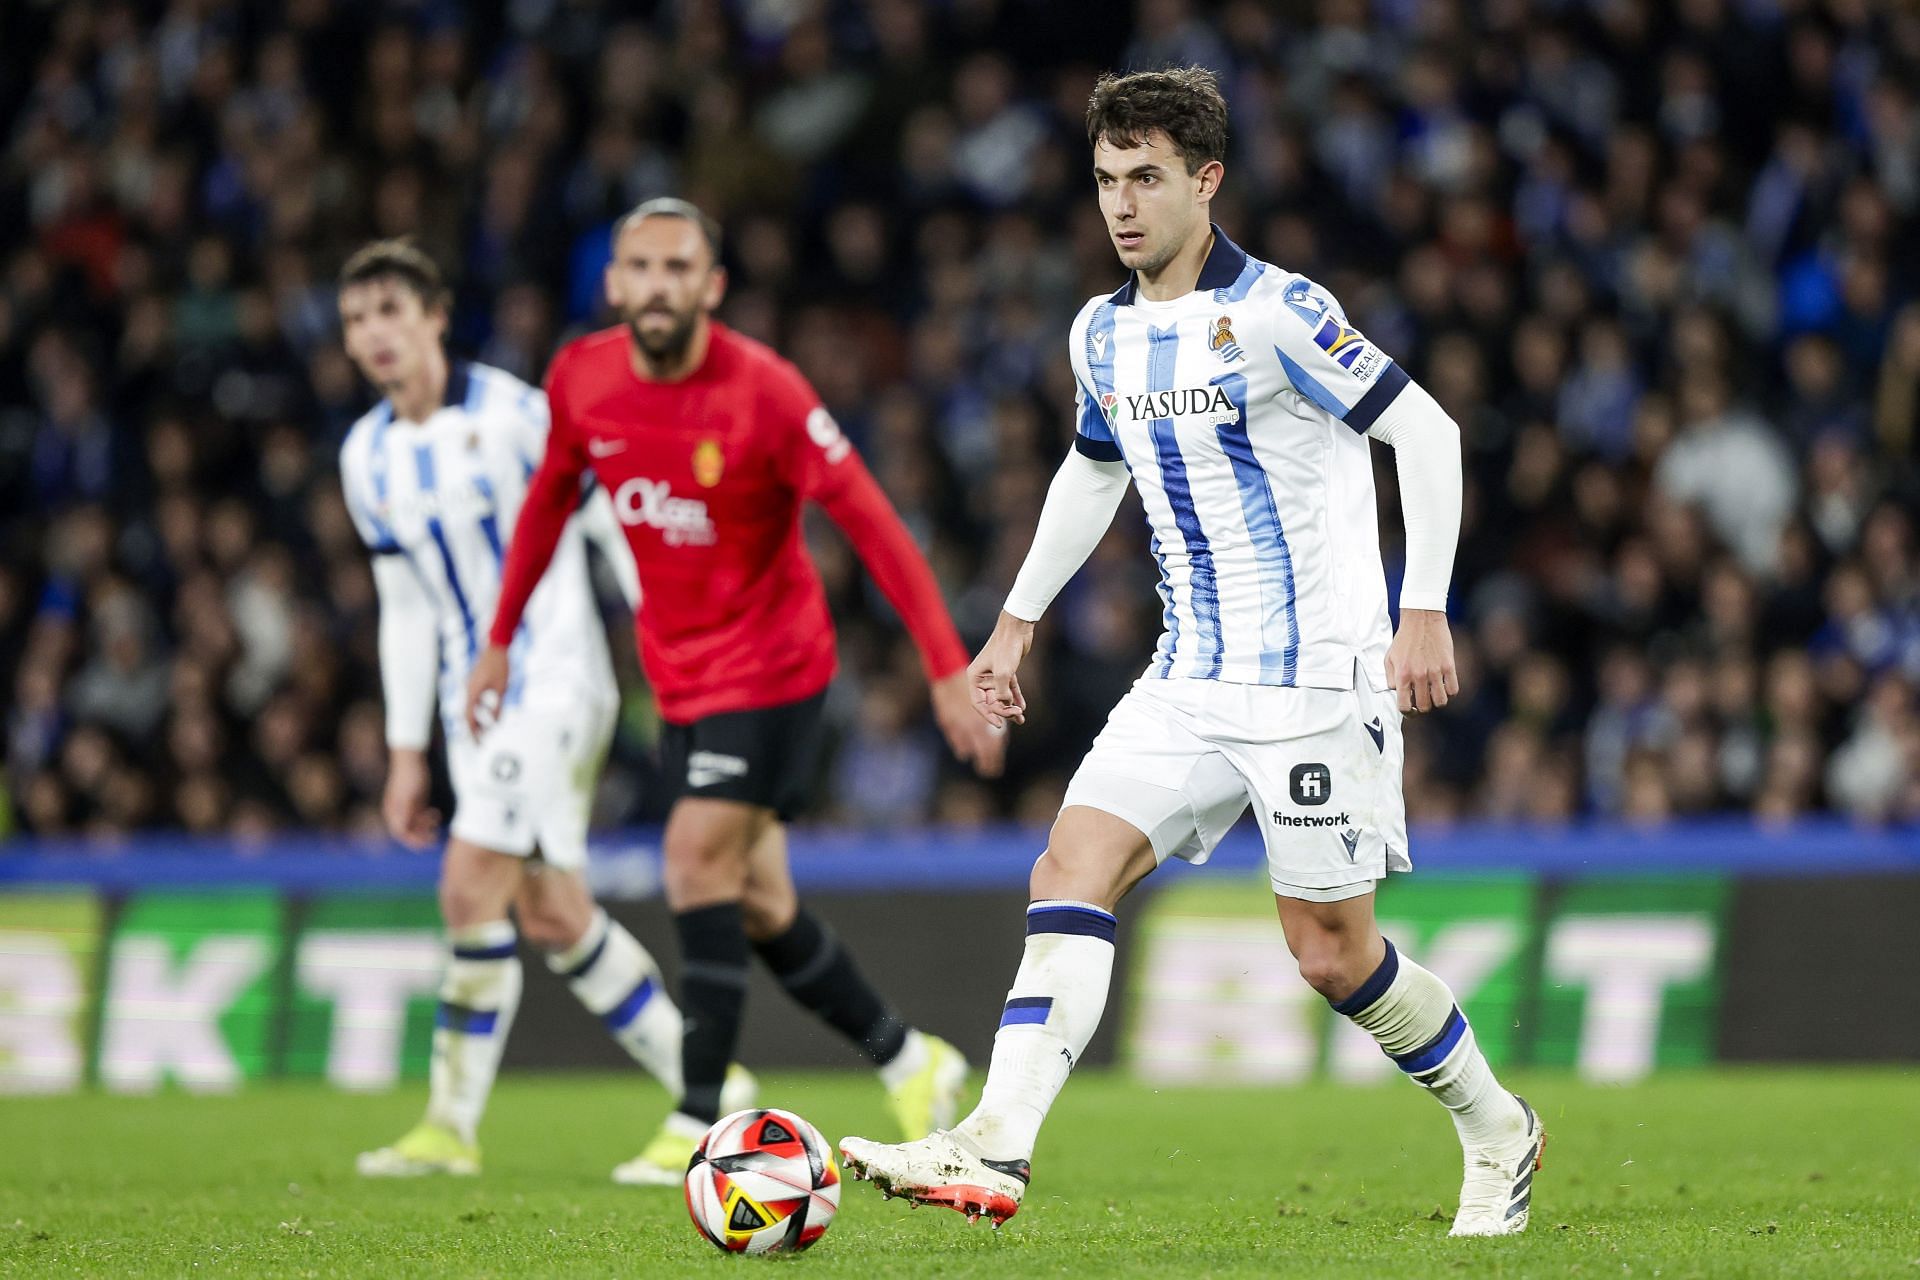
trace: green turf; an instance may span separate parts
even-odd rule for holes
[[[946,1211],[882,1202],[868,1185],[849,1184],[836,1226],[810,1254],[788,1261],[724,1258],[693,1234],[676,1191],[620,1190],[604,1180],[610,1166],[633,1152],[662,1108],[658,1093],[622,1078],[517,1078],[502,1084],[485,1129],[488,1169],[478,1181],[366,1184],[350,1173],[353,1152],[391,1138],[416,1116],[418,1092],[359,1098],[291,1085],[220,1098],[84,1096],[0,1101],[0,1274],[375,1276],[685,1275],[774,1265],[817,1277],[1110,1275],[1380,1277],[1487,1276],[1920,1276],[1920,1086],[1911,1072],[1688,1073],[1634,1088],[1591,1088],[1557,1076],[1519,1081],[1545,1114],[1551,1138],[1529,1234],[1517,1240],[1449,1241],[1444,1237],[1459,1173],[1451,1128],[1429,1099],[1409,1087],[1154,1092],[1113,1076],[1074,1079],[1038,1151],[1039,1179],[1020,1215],[998,1235]],[[805,1076],[770,1081],[767,1099],[802,1112],[835,1138],[879,1124],[878,1092],[867,1077]]]

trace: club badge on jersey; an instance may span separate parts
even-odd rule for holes
[[[720,443],[714,438],[705,438],[698,443],[692,454],[692,470],[696,483],[709,489],[718,485],[724,473],[725,459]]]
[[[1210,347],[1226,364],[1245,360],[1245,352],[1240,346],[1232,330],[1232,318],[1227,315],[1222,315],[1215,322],[1213,335],[1210,341]]]

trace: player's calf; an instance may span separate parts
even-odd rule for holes
[[[505,919],[448,929],[450,955],[442,982],[433,1038],[428,1118],[471,1144],[487,1102],[521,994],[522,980],[515,928]]]
[[[803,908],[794,908],[786,928],[753,942],[757,955],[794,1000],[847,1037],[872,1063],[889,1095],[889,1103],[906,1138],[917,1138],[953,1122],[968,1065],[958,1052],[943,1040],[907,1025],[860,970],[852,955],[825,924]]]
[[[1506,1141],[1525,1129],[1524,1107],[1497,1082],[1449,988],[1438,977],[1403,956],[1388,942],[1378,968],[1355,990],[1332,1007],[1371,1035],[1396,1066],[1449,1110],[1464,1146],[1471,1147]]]
[[[1026,951],[1004,1006],[979,1104],[956,1132],[987,1157],[1001,1162],[1029,1159],[1042,1122],[1100,1022],[1111,980],[1116,922],[1112,913],[1084,902],[1040,901],[1028,906]]]
[[[734,1052],[746,996],[749,949],[738,902],[722,902],[678,912],[675,917],[683,964],[681,986],[687,1028],[682,1039],[683,1091],[678,1111],[688,1122],[699,1122],[701,1131],[719,1118],[726,1072]]]
[[[1381,962],[1359,986],[1332,1007],[1371,1034],[1398,1068],[1448,1109],[1463,1148],[1466,1170],[1454,1235],[1512,1234],[1526,1227],[1532,1173],[1544,1143],[1544,1134],[1533,1111],[1497,1082],[1449,988],[1432,973],[1400,955],[1388,941]],[[1522,1178],[1521,1161],[1529,1165]]]
[[[522,977],[513,925],[504,919],[448,929],[449,956],[442,980],[432,1044],[429,1103],[425,1119],[393,1144],[361,1154],[356,1165],[363,1176],[408,1177],[434,1173],[477,1174],[480,1158],[476,1135],[521,993]]]
[[[552,971],[565,977],[575,998],[600,1019],[614,1040],[678,1100],[683,1092],[681,1056],[683,1017],[667,993],[656,961],[628,930],[595,906],[585,929],[568,946],[550,951],[546,961]]]

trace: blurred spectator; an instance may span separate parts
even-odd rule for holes
[[[558,344],[597,322],[608,223],[635,200],[674,190],[706,204],[728,227],[729,322],[779,345],[807,370],[926,547],[965,628],[984,634],[1009,586],[1070,424],[1064,329],[1079,301],[1120,281],[1085,175],[1080,112],[1095,66],[1200,62],[1222,73],[1235,129],[1217,220],[1254,254],[1315,277],[1462,422],[1468,493],[1454,601],[1464,697],[1409,727],[1407,789],[1415,819],[1616,817],[1637,823],[1738,808],[1780,822],[1829,807],[1870,822],[1920,819],[1920,578],[1912,525],[1920,481],[1920,11],[1817,1],[1786,23],[1766,5],[1324,3],[1280,8],[1241,0],[1139,0],[1129,24],[1108,4],[715,4],[607,6],[122,5],[12,5],[0,66],[0,687],[7,691],[3,828],[103,834],[153,826],[254,837],[287,826],[374,831],[384,763],[370,575],[337,493],[335,449],[369,398],[337,348],[330,273],[368,235],[412,233],[458,277],[452,339],[461,351],[533,380]],[[1041,629],[1027,684],[1034,710],[1001,783],[969,780],[938,751],[896,626],[831,529],[809,527],[845,645],[821,815],[879,825],[1051,816],[1065,773],[1150,652],[1161,614],[1132,503]],[[609,822],[654,814],[646,688],[636,679],[602,798]],[[1399,543],[1390,460],[1379,471],[1389,576]]]
[[[1781,531],[1794,506],[1796,486],[1791,460],[1773,428],[1756,414],[1729,404],[1729,390],[1722,374],[1711,370],[1696,372],[1681,389],[1679,402],[1681,431],[1660,460],[1656,480],[1664,493],[1676,501],[1700,505],[1716,535],[1755,573],[1766,573],[1773,563]]]

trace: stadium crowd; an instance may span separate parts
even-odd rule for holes
[[[708,0],[630,5],[593,1],[23,0],[0,41],[0,665],[7,717],[0,831],[373,829],[384,765],[371,577],[337,491],[336,448],[371,398],[338,348],[330,272],[364,238],[412,233],[458,280],[453,348],[534,380],[557,343],[601,321],[597,286],[611,218],[643,197],[680,193],[721,216],[728,233],[728,323],[773,342],[808,374],[928,549],[970,642],[992,625],[1072,427],[1064,329],[1080,301],[1121,282],[1089,183],[1081,110],[1098,69],[1197,62],[1220,71],[1236,130],[1217,222],[1250,252],[1327,284],[1359,327],[1428,386],[1463,428],[1469,495],[1452,605],[1464,697],[1409,731],[1408,806],[1415,820],[1842,813],[1871,821],[1920,819],[1920,467],[1920,10],[1865,0],[1139,1],[1130,18],[1098,0]],[[1150,651],[1160,618],[1140,515],[1132,505],[1044,624],[1028,690],[1035,711],[999,784],[975,782],[945,760],[910,646],[830,525],[812,536],[843,634],[818,819],[869,824],[1049,817],[1072,764]],[[609,822],[657,813],[650,705],[621,620],[613,617],[629,707],[601,800]],[[1399,526],[1390,461],[1377,451],[1390,579]]]

